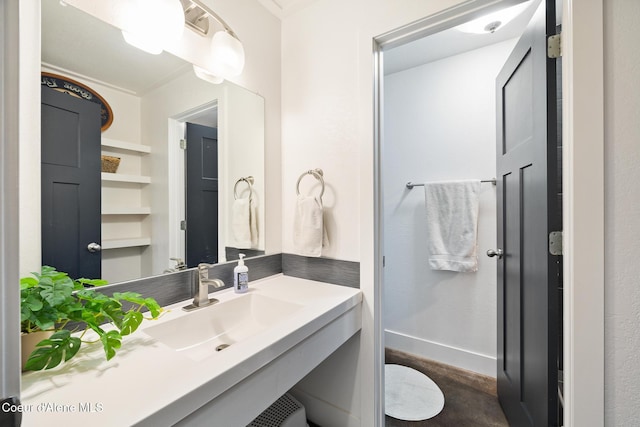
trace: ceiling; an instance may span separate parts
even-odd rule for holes
[[[412,42],[384,51],[384,74],[387,75],[425,64],[431,62],[517,37],[521,35],[535,10],[536,2],[532,1],[528,8],[515,19],[493,33],[481,34],[472,34],[461,32],[454,27],[422,38]]]
[[[141,95],[163,84],[181,74],[191,70],[191,65],[180,59],[165,52],[159,55],[148,54],[124,42],[120,30],[71,6],[62,6],[58,0],[42,0],[42,51],[41,58],[44,65],[54,65],[62,74],[66,69],[82,76],[89,76],[94,79],[137,94]]]

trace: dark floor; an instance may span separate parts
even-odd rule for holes
[[[385,349],[385,363],[405,365],[425,374],[439,386],[445,397],[445,406],[441,413],[433,418],[423,421],[403,421],[386,416],[386,427],[420,427],[424,426],[433,427],[509,427],[496,396],[496,386],[495,379],[454,367],[391,349]]]

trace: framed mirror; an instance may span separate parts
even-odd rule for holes
[[[194,74],[192,65],[170,54],[150,55],[124,43],[120,30],[71,6],[61,6],[57,0],[42,0],[42,71],[69,78],[90,88],[101,96],[111,108],[113,121],[100,135],[101,155],[119,159],[116,172],[101,172],[101,194],[100,237],[99,245],[101,277],[112,283],[171,272],[184,260],[189,268],[200,262],[222,262],[236,258],[239,251],[251,256],[264,254],[268,249],[265,241],[264,146],[264,98],[229,82],[216,85],[201,80]],[[208,203],[198,208],[191,203],[189,194],[193,187],[188,178],[193,163],[201,167],[196,175],[216,188]],[[218,235],[200,243],[201,256],[189,246],[187,230],[197,237],[214,232]],[[215,129],[215,138],[198,136],[187,138],[191,127]],[[196,147],[195,161],[188,162],[186,154],[190,147]],[[195,196],[191,200],[207,198]]]

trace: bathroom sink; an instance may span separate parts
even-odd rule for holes
[[[263,295],[249,293],[227,301],[222,302],[187,313],[181,316],[144,329],[145,333],[173,349],[196,361],[202,360],[212,355],[265,330],[293,314],[304,306]]]

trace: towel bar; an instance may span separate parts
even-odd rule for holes
[[[299,186],[302,179],[304,177],[307,175],[311,175],[321,182],[322,188],[319,197],[321,201],[325,190],[325,185],[323,177],[323,173],[322,169],[317,168],[317,169],[305,171],[306,172],[302,173],[298,179],[296,186],[296,194],[300,196]]]
[[[426,184],[422,183],[415,183],[409,182],[406,184],[406,188],[411,189],[412,189],[416,186],[423,186]],[[491,178],[493,179],[485,180],[481,180],[481,183],[491,183],[495,186],[497,182],[496,178]]]
[[[247,183],[249,191],[249,200],[253,199],[252,198],[253,191],[252,190],[252,186],[255,181],[253,176],[249,176],[245,177],[242,177],[237,180],[234,186],[234,199],[238,199],[237,191],[237,187],[240,182],[244,182]]]

